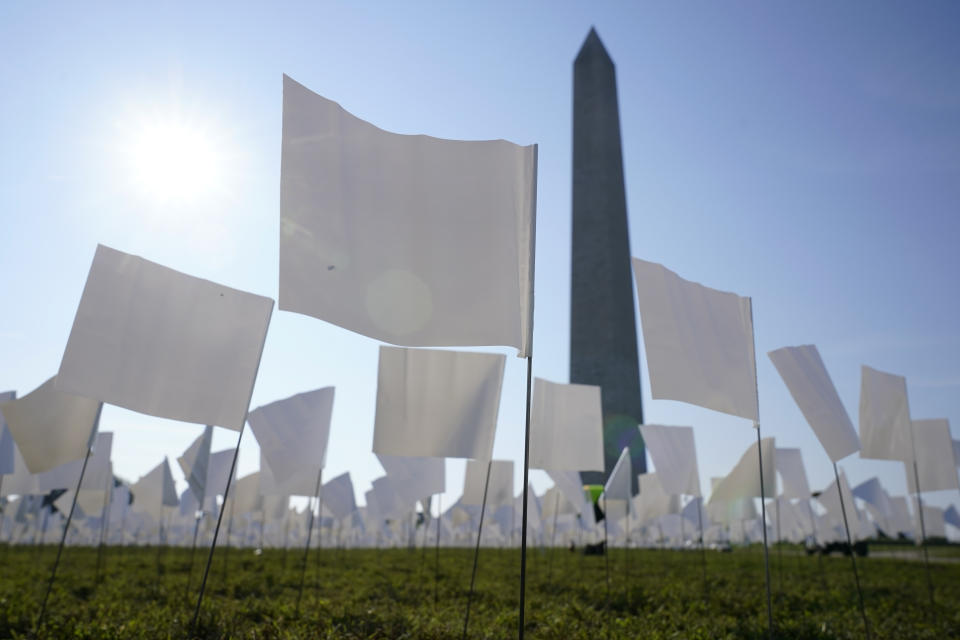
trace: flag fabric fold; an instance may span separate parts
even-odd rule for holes
[[[530,438],[530,468],[541,469],[579,471],[603,471],[603,420],[601,402],[601,390],[599,386],[576,384],[560,384],[537,378],[534,381],[531,415]]]

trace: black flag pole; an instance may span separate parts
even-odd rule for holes
[[[524,639],[525,621],[525,599],[528,521],[529,461],[530,447],[531,399],[532,379],[532,329],[527,362],[526,396],[524,455],[523,499],[522,512],[520,594],[518,635],[520,640]],[[532,323],[532,295],[531,291],[531,325]],[[531,266],[531,282],[533,277]]]
[[[855,558],[856,554],[853,547],[839,475],[836,462],[833,462],[837,489],[842,513],[847,540],[859,601],[859,605],[867,640],[871,639],[871,631],[866,614],[862,591],[859,579],[856,562]]]
[[[321,481],[319,489],[317,517],[319,521],[318,528],[318,540],[316,572],[315,598],[319,600],[321,563],[322,557],[323,533],[323,486]],[[322,479],[322,467],[319,473]]]
[[[214,554],[216,547],[219,531],[222,523],[223,515],[226,510],[229,491],[235,471],[240,445],[246,421],[245,419],[239,433],[237,442],[229,473],[227,484],[225,488],[222,506],[219,512],[216,526],[208,555],[208,557],[201,583],[194,615],[191,623],[191,627],[196,627],[200,612],[206,585]]]
[[[67,535],[71,524],[77,501],[80,489],[90,456],[93,447],[88,446],[72,501],[70,510],[66,521],[64,527],[54,565],[53,566],[44,597],[39,615],[36,622],[34,630],[34,636],[39,631],[42,626],[49,598],[55,579]],[[99,422],[99,410],[97,420]]]
[[[438,503],[438,511],[436,531],[435,556],[435,576],[434,605],[438,605],[439,579],[439,567],[440,545],[441,529],[442,507],[442,493],[437,493]]]
[[[470,610],[473,596],[477,569],[483,522],[487,498],[492,461],[492,458],[488,463],[479,523],[470,584],[466,609],[462,636],[463,640],[467,638]]]
[[[301,569],[301,577],[296,605],[296,613],[299,614],[300,606],[308,561],[308,556],[312,535],[314,520],[314,512],[311,504],[308,532]],[[319,471],[313,499],[318,500],[322,482],[322,466]]]

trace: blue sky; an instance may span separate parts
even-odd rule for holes
[[[0,15],[0,254],[5,291],[0,319],[0,388],[26,393],[56,372],[96,244],[103,243],[194,275],[276,298],[277,288],[281,79],[283,72],[385,130],[462,139],[504,138],[522,144],[539,143],[535,376],[567,382],[569,316],[572,60],[593,24],[617,65],[632,254],[667,265],[684,277],[754,298],[762,433],[803,450],[812,486],[822,488],[833,478],[829,462],[764,353],[785,345],[816,343],[854,421],[858,410],[861,363],[907,377],[913,418],[948,417],[960,438],[960,331],[957,327],[960,223],[960,7],[954,3],[629,3],[312,3],[206,7],[171,2],[158,6],[2,3]],[[337,386],[328,468],[329,477],[350,469],[360,498],[381,470],[371,451],[378,343],[311,318],[275,311],[253,399],[254,406],[319,386]],[[165,201],[139,189],[129,163],[130,138],[148,122],[173,120],[201,131],[220,159],[216,188],[191,200]],[[650,399],[646,368],[642,363],[646,423],[694,425],[703,485],[728,471],[755,436],[747,422],[677,403]],[[133,480],[165,455],[175,458],[201,429],[108,407],[101,428],[115,432],[115,470]],[[508,362],[495,456],[521,461],[525,363],[506,350]],[[876,474],[896,493],[906,486],[897,464],[850,458],[841,464],[855,484]],[[247,432],[241,452],[241,474],[257,467],[257,445]],[[450,461],[446,505],[461,490],[463,462]],[[215,448],[233,446],[235,434],[217,429]],[[928,496],[937,505],[958,500],[957,492]],[[550,482],[538,472],[533,483],[542,491]]]

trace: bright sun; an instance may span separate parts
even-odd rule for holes
[[[225,156],[207,130],[180,119],[167,118],[142,121],[125,134],[125,158],[135,189],[145,198],[154,203],[163,205],[180,204],[186,205],[193,204],[222,190]]]

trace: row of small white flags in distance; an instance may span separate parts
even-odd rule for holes
[[[528,355],[531,325],[536,149],[500,141],[471,143],[385,133],[284,77],[280,308],[313,315],[369,336],[396,343],[421,346],[508,344]],[[79,459],[95,429],[88,418],[104,401],[154,415],[239,430],[243,426],[273,301],[178,273],[142,259],[99,246],[57,378],[12,406],[43,400],[44,426],[59,424],[55,409],[67,414],[72,428],[34,438],[46,447],[38,464],[55,466],[66,449]],[[758,421],[750,300],[687,282],[660,266],[634,261],[653,397],[678,399]],[[468,452],[463,441],[391,437],[377,428],[374,448],[402,455],[437,455],[489,459],[492,428]],[[405,359],[410,350],[395,349],[383,358]],[[493,397],[491,378],[484,378],[486,395]],[[502,356],[457,353],[502,361]],[[489,422],[489,414],[465,417]],[[712,345],[704,341],[710,336],[723,338]],[[547,449],[532,447],[534,457]],[[683,296],[666,295],[681,288]]]

